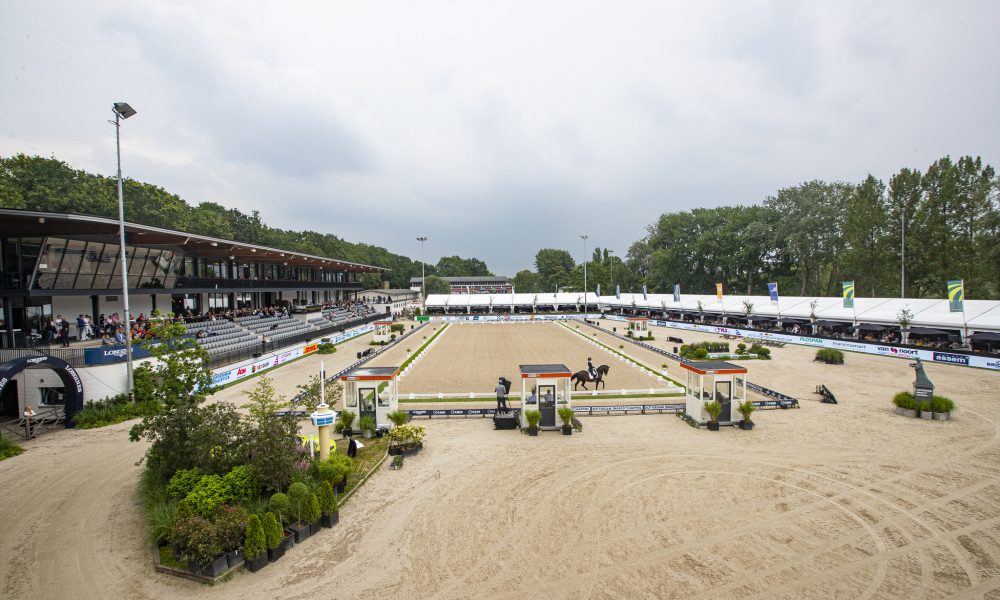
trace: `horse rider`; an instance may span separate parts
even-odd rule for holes
[[[592,380],[596,381],[597,377],[597,371],[592,362],[591,356],[587,358],[587,370],[589,375]]]

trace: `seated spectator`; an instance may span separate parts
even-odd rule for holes
[[[196,338],[198,339],[202,339],[208,336],[207,335],[205,331],[206,330],[200,329],[196,332]]]
[[[102,336],[101,341],[102,346],[115,346],[115,341],[110,337],[106,331]]]

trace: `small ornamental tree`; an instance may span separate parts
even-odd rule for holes
[[[266,512],[262,523],[264,528],[265,536],[265,542],[267,549],[272,550],[276,549],[281,543],[283,535],[282,528],[278,520],[273,512]]]
[[[268,509],[276,515],[280,523],[288,523],[291,517],[291,504],[287,495],[279,492],[272,495],[268,502]]]
[[[325,515],[329,515],[336,512],[338,508],[337,503],[336,496],[329,481],[325,481],[320,484],[319,500],[321,513]]]
[[[266,550],[266,543],[264,530],[260,518],[256,515],[250,515],[247,522],[244,546],[244,554],[247,559],[253,560],[259,557]]]
[[[353,470],[354,462],[351,458],[343,454],[331,454],[327,460],[315,462],[315,477],[320,480],[334,485],[343,480],[343,478]]]
[[[278,411],[288,407],[283,397],[277,397],[271,379],[266,376],[262,376],[253,390],[249,392],[247,434],[244,440],[245,452],[248,458],[248,464],[254,467],[264,488],[275,493],[285,488],[290,481],[298,459],[294,441],[298,428],[296,419],[289,410],[283,415],[277,415]]]
[[[313,523],[321,518],[321,510],[319,500],[315,493],[309,493],[304,502],[304,507],[302,515],[303,520],[308,523]]]
[[[301,526],[302,519],[305,506],[306,497],[309,493],[306,484],[301,482],[296,482],[291,484],[288,490],[288,497],[290,504],[291,513],[295,516],[297,526]]]
[[[213,522],[216,529],[216,534],[223,551],[232,551],[238,549],[243,542],[245,531],[248,525],[248,516],[245,510],[239,507],[224,506],[215,518]]]

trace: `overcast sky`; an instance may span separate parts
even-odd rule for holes
[[[0,9],[0,154],[26,153],[57,157],[78,168],[110,175],[114,170],[114,130],[107,123],[113,101],[128,101],[139,113],[123,126],[123,168],[127,176],[162,186],[194,204],[207,200],[248,212],[256,209],[270,226],[326,232],[419,258],[418,235],[427,235],[427,262],[446,254],[481,258],[499,275],[531,267],[539,247],[565,248],[582,260],[582,235],[622,256],[662,212],[759,201],[778,189],[812,179],[859,181],[870,172],[886,180],[903,165],[923,169],[939,156],[972,154],[1000,167],[1000,2],[625,2],[539,1],[302,2],[2,1]]]

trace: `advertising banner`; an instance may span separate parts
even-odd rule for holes
[[[854,306],[855,288],[853,280],[842,282],[842,286],[843,308],[853,308]]]
[[[964,280],[953,280],[947,282],[947,294],[949,302],[949,306],[950,312],[963,312],[964,292]]]
[[[680,288],[680,284],[676,284],[674,285],[673,294],[673,301],[679,303],[680,301],[680,294],[681,296]]]
[[[776,303],[779,301],[778,290],[778,283],[768,283],[768,291],[771,301]]]
[[[84,351],[84,363],[87,365],[95,365],[116,363],[125,361],[127,357],[126,347],[124,346],[87,348]],[[135,360],[148,357],[151,354],[146,350],[138,346],[132,346],[132,358]]]
[[[716,295],[718,300],[722,302],[723,296],[723,284],[721,283],[716,283]]]

